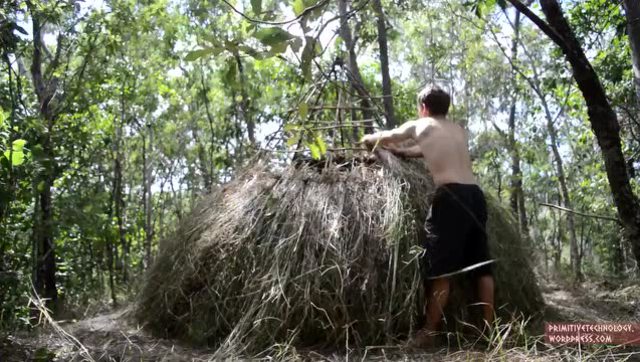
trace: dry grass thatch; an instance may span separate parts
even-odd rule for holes
[[[149,273],[136,308],[136,317],[157,334],[243,353],[253,353],[277,346],[363,346],[394,342],[405,337],[419,322],[423,297],[417,257],[421,251],[418,240],[429,206],[430,196],[434,188],[422,164],[401,160],[385,152],[380,161],[348,160],[342,163],[328,162],[324,165],[305,163],[276,172],[259,163],[224,187],[205,197],[170,238],[163,241],[158,258]],[[528,260],[530,256],[508,211],[489,198],[488,232],[493,253],[498,260],[495,269],[498,312],[505,318],[515,311],[530,315],[541,310],[542,298]],[[460,307],[461,303],[453,303],[452,308]]]

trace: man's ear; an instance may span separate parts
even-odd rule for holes
[[[429,116],[429,112],[427,106],[423,103],[421,103],[420,106],[420,116],[424,116],[427,117]]]

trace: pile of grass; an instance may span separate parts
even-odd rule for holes
[[[415,330],[421,318],[423,295],[418,259],[421,251],[419,240],[434,189],[432,181],[421,164],[401,160],[385,152],[378,160],[349,159],[343,162],[299,163],[275,172],[267,165],[259,164],[244,172],[232,182],[203,198],[172,236],[161,243],[158,257],[148,274],[135,311],[137,318],[158,335],[243,353],[253,353],[280,346],[362,346],[396,342]],[[490,198],[488,232],[493,253],[498,260],[495,269],[498,313],[507,318],[515,313],[534,314],[542,309],[542,298],[527,259],[530,255],[509,213]],[[454,314],[464,309],[458,301],[451,306]]]

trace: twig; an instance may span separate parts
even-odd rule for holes
[[[339,148],[329,148],[325,150],[328,152],[352,151],[368,151],[368,149],[359,147],[343,147]],[[263,148],[260,148],[261,151],[270,152],[276,152],[295,153],[299,153],[308,151],[307,149],[287,150],[275,150]]]
[[[376,119],[365,119],[361,120],[349,120],[348,122],[351,124],[363,124],[371,122],[375,120]],[[304,122],[307,124],[335,124],[335,121],[325,121],[319,120],[317,121],[310,121]]]
[[[55,331],[65,339],[75,345],[79,349],[81,354],[85,360],[95,362],[88,350],[79,340],[59,326],[59,324],[53,319],[44,305],[44,303],[37,293],[33,284],[34,283],[30,283],[33,293],[34,298],[30,298],[30,303],[34,305],[38,310],[40,312],[40,316],[44,318],[53,328]]]
[[[614,217],[593,214],[589,214],[574,210],[570,209],[557,205],[546,203],[539,203],[539,205],[554,208],[563,211],[583,216],[593,218],[614,221],[620,224],[622,224],[620,220]]]
[[[330,130],[335,129],[352,128],[356,126],[357,125],[351,124],[339,124],[337,125],[330,126],[312,127],[308,129],[313,130]]]
[[[369,107],[347,106],[340,106],[331,105],[327,106],[316,106],[308,107],[308,110],[335,110],[339,109],[346,110],[367,110],[374,111],[379,110],[375,107]],[[290,109],[286,111],[289,112],[294,112],[299,110],[297,109]]]

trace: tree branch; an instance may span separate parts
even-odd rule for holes
[[[616,223],[621,224],[620,220],[614,217],[593,214],[589,214],[566,208],[561,206],[547,203],[539,203],[539,205],[554,208],[563,211],[579,215],[581,216],[593,218],[606,220],[618,222]]]
[[[534,13],[524,4],[518,0],[507,0],[518,10],[535,24],[557,44],[562,47],[564,47],[565,42],[562,36],[552,27],[546,22]]]

